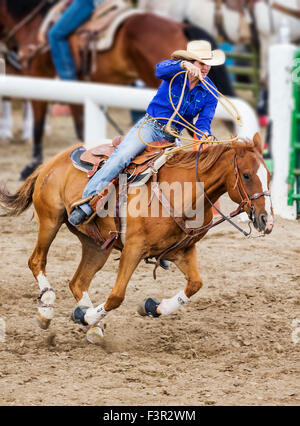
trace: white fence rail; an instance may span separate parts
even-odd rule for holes
[[[157,91],[149,89],[134,88],[114,85],[90,83],[84,82],[69,82],[51,79],[9,76],[0,76],[0,97],[7,96],[7,97],[69,103],[84,105],[85,117],[84,139],[88,148],[99,144],[99,140],[106,138],[106,121],[105,116],[98,106],[109,107],[114,107],[139,110],[144,111]],[[230,98],[239,111],[243,119],[244,124],[241,129],[236,129],[241,137],[252,137],[259,128],[256,116],[253,110],[247,103],[242,100],[234,98]],[[218,105],[216,113],[216,117],[224,120],[232,120],[228,113],[224,110],[222,106]]]

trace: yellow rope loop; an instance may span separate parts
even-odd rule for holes
[[[188,71],[180,71],[172,78],[169,87],[169,99],[174,112],[170,118],[162,117],[158,117],[152,118],[144,122],[139,127],[138,132],[139,140],[147,146],[151,146],[151,144],[145,142],[141,135],[141,130],[144,125],[150,121],[161,120],[167,121],[165,128],[168,133],[175,137],[179,136],[174,132],[173,132],[171,127],[172,123],[176,123],[189,130],[202,138],[205,133],[186,120],[185,118],[180,115],[179,110],[181,106],[187,82]],[[209,92],[221,103],[224,108],[240,127],[242,125],[242,119],[235,105],[225,96],[207,81],[200,78],[200,80]],[[167,154],[172,154],[183,149],[187,149],[203,143],[209,144],[222,143],[230,143],[237,140],[239,136],[235,136],[229,139],[211,141],[201,140],[196,140],[193,138],[189,138],[181,136],[179,139],[192,142],[183,146],[177,147],[169,151]],[[171,91],[173,83],[176,77],[185,72],[185,77],[181,95],[177,107],[174,105]],[[173,146],[173,144],[168,144],[160,148],[168,148]],[[177,114],[183,122],[174,119]],[[232,110],[224,103],[223,99],[229,104]],[[211,87],[219,96],[219,97],[210,89]]]
[[[227,112],[233,117],[236,122],[240,127],[243,125],[242,118],[234,104],[228,98],[215,88],[207,81],[204,80],[206,79],[200,79],[203,84],[207,89],[222,105]],[[229,109],[227,105],[225,105],[224,101],[215,95],[209,88],[210,87],[215,91],[216,91],[218,95],[226,101],[231,107],[234,111],[234,113]]]

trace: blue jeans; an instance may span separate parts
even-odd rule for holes
[[[97,171],[95,175],[91,179],[86,186],[83,193],[83,198],[102,192],[108,185],[123,169],[127,167],[134,158],[145,150],[146,146],[139,138],[138,132],[140,125],[149,119],[145,116],[135,124],[120,143],[101,169]],[[157,140],[166,140],[170,142],[174,142],[174,137],[166,133],[152,121],[150,121],[143,126],[141,130],[141,138],[147,143]],[[87,203],[80,206],[88,215],[92,213],[92,210],[88,203]]]
[[[94,0],[75,0],[66,10],[54,25],[49,32],[49,42],[52,54],[52,57],[57,73],[61,79],[68,80],[77,80],[76,67],[68,40],[68,36],[72,33],[82,24],[90,18],[94,10]]]

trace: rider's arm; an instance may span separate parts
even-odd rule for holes
[[[206,133],[211,134],[211,123],[214,116],[218,101],[211,94],[199,114],[199,115],[198,119],[195,125],[197,129],[201,130],[201,131]]]
[[[171,78],[176,74],[179,72],[183,71],[182,67],[181,66],[182,61],[180,60],[176,61],[172,60],[166,60],[157,64],[156,69],[156,77],[163,80],[167,80]]]

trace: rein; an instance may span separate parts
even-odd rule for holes
[[[251,227],[249,232],[244,231],[242,228],[232,221],[231,219],[246,211],[244,209],[245,205],[248,205],[250,209],[250,219],[253,219],[254,210],[252,201],[258,199],[263,196],[271,196],[270,191],[265,191],[249,196],[242,181],[238,167],[236,153],[234,156],[234,166],[235,180],[236,178],[234,189],[238,189],[241,201],[236,210],[230,213],[229,216],[224,215],[213,203],[208,196],[200,180],[198,168],[199,160],[199,155],[202,148],[202,143],[197,151],[196,164],[196,178],[201,187],[203,194],[210,205],[212,207],[220,214],[221,218],[215,222],[212,221],[207,225],[196,228],[188,228],[184,219],[178,216],[173,208],[168,201],[159,187],[157,180],[157,175],[155,175],[154,185],[152,187],[152,191],[162,205],[185,235],[179,242],[174,244],[165,250],[157,259],[153,273],[154,279],[156,279],[156,270],[160,263],[160,260],[169,252],[190,244],[196,238],[207,232],[214,227],[226,221],[232,225],[246,237],[250,237],[251,233]]]
[[[247,205],[250,209],[250,217],[252,221],[254,210],[252,201],[258,199],[263,196],[271,196],[270,191],[265,191],[249,196],[246,190],[242,181],[238,167],[237,160],[237,156],[235,153],[234,158],[234,171],[236,180],[234,188],[235,190],[237,187],[240,197],[241,197],[241,201],[238,207],[234,212],[230,213],[229,217],[223,214],[218,207],[213,204],[207,195],[204,188],[202,187],[203,194],[209,203],[223,218],[218,221],[212,226],[215,226],[225,221],[229,222],[233,226],[242,233],[245,237],[249,237],[252,234],[245,231],[230,219],[244,212],[244,206]],[[197,152],[196,165],[196,174],[197,182],[202,186],[199,176],[198,167],[199,160],[199,156],[202,146],[202,144]]]
[[[214,227],[226,221],[227,221],[238,230],[243,233],[245,237],[249,237],[251,233],[246,232],[231,220],[233,218],[244,212],[244,207],[247,202],[243,197],[241,202],[236,210],[230,213],[229,217],[225,215],[212,203],[203,187],[199,177],[198,166],[200,152],[202,148],[201,144],[197,152],[196,163],[196,175],[197,181],[201,186],[202,191],[206,199],[212,207],[214,207],[222,217],[222,218],[215,222],[211,221],[209,224],[196,228],[190,228],[186,226],[185,220],[177,215],[174,209],[170,204],[159,187],[157,180],[157,174],[152,176],[154,183],[152,186],[152,191],[162,205],[185,235],[179,242],[172,245],[160,254],[155,263],[153,274],[154,279],[156,279],[156,270],[160,263],[160,260],[169,252],[190,244],[196,238],[207,232]],[[263,194],[260,194],[261,197]],[[235,163],[236,167],[237,163]]]
[[[41,10],[47,3],[51,3],[54,1],[52,0],[44,0],[34,8],[29,14],[13,27],[11,31],[4,37],[3,42],[6,43],[21,29],[33,19]]]
[[[246,196],[246,199],[241,196],[242,200],[238,207],[235,211],[231,213],[229,217],[223,214],[218,207],[214,205],[207,195],[207,194],[201,183],[199,176],[198,166],[199,162],[199,156],[202,146],[201,144],[197,152],[196,163],[196,174],[197,182],[201,185],[203,193],[206,199],[213,208],[221,215],[222,219],[221,219],[217,222],[216,222],[214,226],[223,222],[226,221],[228,222],[244,235],[245,237],[249,237],[251,233],[248,233],[236,224],[230,219],[244,212],[244,206],[247,204],[248,196],[245,190],[244,192]],[[238,182],[239,173],[237,165],[237,159],[235,154],[234,161],[234,169],[236,176],[237,181],[235,182]],[[236,173],[237,170],[237,175]],[[241,195],[241,191],[240,194]]]
[[[212,202],[209,198],[203,187],[199,177],[198,167],[199,161],[199,155],[203,144],[203,140],[196,141],[193,139],[181,138],[187,140],[192,140],[193,144],[187,144],[181,147],[170,149],[168,153],[171,155],[180,150],[185,149],[198,144],[199,148],[197,152],[196,163],[196,177],[197,181],[201,186],[203,194],[212,208],[213,206],[222,218],[215,222],[212,221],[207,225],[196,228],[188,228],[184,219],[178,216],[173,208],[160,189],[157,180],[157,174],[153,175],[154,184],[152,188],[152,192],[173,219],[177,225],[185,235],[179,242],[174,244],[158,256],[153,273],[154,279],[156,279],[156,270],[159,265],[161,259],[169,252],[184,246],[188,245],[196,238],[207,232],[212,228],[226,221],[232,225],[246,237],[251,236],[251,227],[249,232],[245,231],[231,220],[233,218],[244,212],[244,206],[248,204],[251,210],[251,218],[253,215],[253,207],[251,200],[257,199],[263,196],[270,196],[270,192],[263,192],[249,197],[245,189],[241,179],[237,163],[237,156],[234,157],[234,170],[236,178],[235,189],[237,186],[241,197],[241,201],[238,207],[235,211],[231,212],[229,216],[224,215]],[[188,71],[181,71],[172,78],[169,88],[169,98],[174,111],[172,115],[169,119],[161,117],[152,118],[144,122],[139,128],[139,139],[146,145],[148,145],[142,138],[140,133],[142,128],[147,122],[159,119],[168,120],[167,124],[164,128],[174,137],[178,136],[171,131],[171,124],[175,122],[183,125],[186,129],[191,130],[199,135],[204,133],[186,120],[177,112],[180,108],[187,82]],[[212,86],[204,79],[200,79],[206,88],[223,106],[239,125],[242,125],[241,116],[230,100]],[[172,99],[171,92],[172,85],[175,78],[181,73],[185,73],[185,77],[182,92],[177,107],[175,107]],[[210,142],[211,143],[225,143],[232,142],[237,140],[237,136],[227,140],[222,140]],[[231,107],[234,112],[229,109],[220,98],[221,97],[225,99]],[[186,124],[173,119],[177,114]],[[219,96],[219,97],[209,88],[211,87]],[[171,146],[167,145],[164,148]]]

